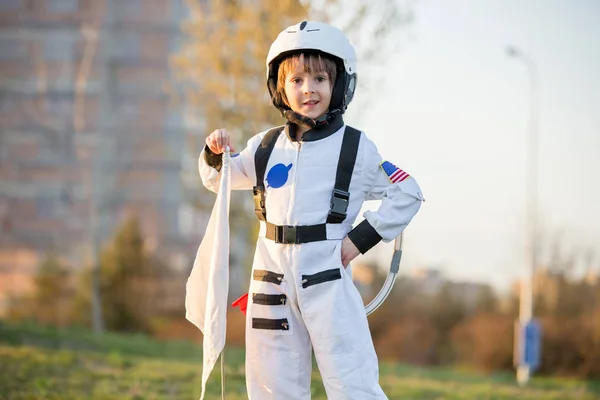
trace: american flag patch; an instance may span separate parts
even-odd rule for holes
[[[393,183],[401,182],[410,177],[410,175],[393,164],[387,161],[381,162],[381,167],[387,175],[389,180]]]

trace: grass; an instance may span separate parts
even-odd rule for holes
[[[72,399],[111,400],[193,399],[199,397],[202,359],[200,346],[184,342],[161,342],[142,336],[109,334],[98,336],[84,330],[47,328],[34,325],[16,325],[0,323],[0,400],[68,400]],[[596,382],[540,377],[536,377],[526,389],[515,385],[513,374],[483,375],[467,371],[444,368],[420,368],[397,364],[381,364],[381,383],[389,399],[448,400],[479,399],[483,400],[544,399],[585,400],[600,399],[600,385]],[[227,348],[225,354],[226,399],[231,400],[246,399],[244,376],[244,354],[241,348]],[[219,364],[217,364],[208,384],[206,399],[221,399],[221,393]],[[327,399],[316,368],[313,373],[313,400]]]
[[[69,349],[76,350],[81,349],[105,353],[117,352],[133,356],[155,357],[167,360],[181,360],[196,361],[202,358],[201,347],[189,342],[165,341],[158,341],[144,335],[127,335],[112,333],[108,333],[98,336],[86,329],[73,327],[65,328],[60,328],[49,326],[43,326],[33,323],[21,323],[17,324],[7,323],[0,320],[0,343],[16,346],[29,346],[56,349]]]

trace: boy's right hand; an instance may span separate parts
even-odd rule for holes
[[[230,135],[226,129],[215,129],[206,139],[206,144],[211,151],[215,154],[222,154],[227,146],[229,146],[231,153],[235,151],[230,141]]]

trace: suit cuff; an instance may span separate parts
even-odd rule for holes
[[[370,249],[380,242],[382,238],[378,233],[371,225],[367,220],[364,220],[352,230],[348,234],[349,238],[363,255],[365,253]]]
[[[214,168],[218,171],[220,171],[222,164],[222,154],[217,154],[213,153],[207,145],[205,145],[204,152],[204,157],[206,162],[210,167]]]

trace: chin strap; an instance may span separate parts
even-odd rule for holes
[[[342,114],[342,111],[339,109],[330,110],[327,114],[317,119],[313,119],[292,110],[288,109],[284,111],[283,110],[282,114],[289,122],[293,123],[307,126],[312,129],[319,126],[326,125],[338,116]]]
[[[299,125],[304,125],[310,127],[311,129],[317,127],[317,122],[313,119],[291,110],[285,110],[283,116],[290,122]]]

